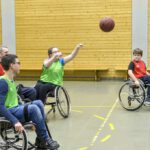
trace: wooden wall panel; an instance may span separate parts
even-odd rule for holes
[[[16,0],[16,35],[17,53],[21,60],[22,64],[22,69],[41,69],[42,63],[44,58],[47,57],[47,49],[52,46],[56,46],[60,48],[64,55],[69,54],[77,43],[84,43],[85,45],[84,49],[81,50],[75,60],[66,66],[66,68],[75,68],[79,67],[84,68],[100,68],[105,66],[111,70],[106,76],[117,76],[114,69],[118,66],[127,66],[131,58],[130,53],[131,55],[131,0],[85,0],[87,1],[79,0],[31,0],[26,0],[24,1],[20,0]],[[113,31],[108,33],[102,32],[99,28],[99,20],[106,16],[111,16],[115,21],[116,25]]]

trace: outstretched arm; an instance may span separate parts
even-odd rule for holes
[[[71,54],[65,57],[64,58],[64,63],[67,63],[75,58],[79,50],[79,49],[83,47],[83,44],[77,44],[75,48],[74,49]]]

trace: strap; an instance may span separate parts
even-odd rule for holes
[[[28,105],[30,104],[26,104],[24,107],[24,114],[25,122],[29,122],[28,109]]]

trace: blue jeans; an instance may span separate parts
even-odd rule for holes
[[[150,84],[150,75],[146,75],[146,76],[140,78],[144,83],[145,84]],[[150,99],[150,86],[148,86],[147,93],[147,97],[149,97]]]
[[[29,120],[36,124],[36,133],[38,137],[46,141],[50,138],[46,127],[45,124],[45,119],[44,106],[41,100],[36,100],[34,101],[30,104],[28,106],[28,116]],[[17,107],[11,108],[9,110],[19,121],[23,123],[25,122],[24,111],[24,106],[26,105],[18,105]]]

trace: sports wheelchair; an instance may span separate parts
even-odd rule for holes
[[[34,135],[35,133],[34,129],[29,129],[28,126],[32,124],[33,125],[35,126],[35,124],[31,122],[27,122],[23,124],[23,125],[25,129],[24,131],[20,133],[16,132],[14,126],[7,120],[3,117],[0,117],[0,149],[5,150],[11,149],[22,150],[32,150],[30,149],[38,150],[34,143],[35,143],[35,139],[36,135]],[[51,137],[49,130],[48,129],[48,133],[50,136]],[[47,130],[48,128],[46,124]]]
[[[64,87],[60,86],[56,86],[54,90],[53,91],[49,91],[46,95],[46,98],[44,102],[44,105],[51,106],[47,113],[46,114],[46,119],[48,115],[48,114],[53,111],[54,114],[56,111],[55,106],[57,106],[59,112],[62,117],[67,118],[69,116],[71,108],[71,105],[70,98],[67,91]],[[17,91],[18,93],[19,99],[23,99],[21,100],[24,104],[25,103],[32,101],[28,98],[25,98],[24,95],[21,94],[21,88],[25,87],[21,84],[20,83],[17,87]]]
[[[133,80],[129,79],[121,86],[121,87],[119,91],[119,99],[121,106],[127,110],[132,111],[139,109],[143,104],[147,96],[147,87],[150,86],[149,84],[145,84],[140,80],[139,79],[140,85],[138,86],[136,86]]]
[[[71,108],[71,105],[70,98],[67,91],[64,87],[60,86],[56,86],[55,90],[53,91],[48,92],[46,96],[45,105],[50,105],[51,107],[47,113],[46,114],[46,119],[48,115],[48,114],[53,111],[54,114],[56,110],[55,107],[56,105],[57,107],[59,112],[62,117],[67,118],[69,116]]]

